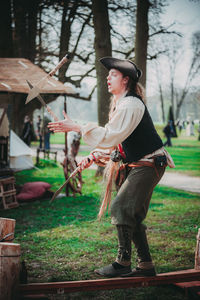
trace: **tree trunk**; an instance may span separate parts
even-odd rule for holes
[[[71,26],[73,21],[72,21],[78,7],[78,5],[79,1],[75,1],[72,7],[72,8],[69,8],[69,5],[68,1],[64,1],[63,4],[63,8],[61,26],[60,41],[60,45],[59,60],[60,60],[68,53],[69,49],[69,45],[71,34]],[[64,83],[65,81],[65,75],[69,65],[69,63],[65,63],[59,70],[59,74],[58,79],[62,82]],[[67,18],[67,14],[68,12],[68,16]],[[69,9],[70,9],[70,13],[69,10]]]
[[[137,4],[136,23],[136,28],[135,49],[135,62],[138,67],[142,70],[143,74],[140,80],[140,81],[144,88],[146,87],[146,74],[147,54],[147,50],[149,34],[148,15],[149,8],[151,3],[147,0],[137,0]]]
[[[37,29],[37,17],[39,6],[39,0],[32,1],[22,0],[13,0],[13,8],[15,25],[14,36],[14,57],[20,57],[27,58],[34,62],[36,53],[36,48],[35,44]]]
[[[41,0],[33,0],[35,1],[30,1],[28,7],[28,31],[27,29],[28,36],[27,41],[28,39],[28,49],[27,54],[29,59],[34,63],[36,56],[36,44],[37,26],[37,19],[39,11],[39,1]]]
[[[93,21],[94,25],[95,37],[94,48],[95,46],[95,63],[97,79],[97,87],[98,109],[98,121],[100,126],[104,126],[107,123],[108,119],[109,107],[110,103],[109,98],[110,100],[110,95],[107,89],[107,82],[106,78],[107,76],[107,72],[105,68],[100,64],[99,59],[105,56],[112,56],[112,49],[110,35],[110,26],[109,21],[107,0],[101,0],[103,1],[96,0],[92,0]]]
[[[175,111],[174,96],[174,78],[175,77],[171,78],[171,85],[170,83],[171,89],[171,104],[173,115],[175,115]]]
[[[1,35],[0,44],[0,57],[12,57],[13,55],[13,47],[12,36],[11,17],[11,0],[4,0],[1,2],[0,17],[0,37]]]
[[[165,122],[165,117],[164,106],[164,102],[162,88],[161,84],[159,84],[160,98],[161,104],[162,116],[162,120],[164,124]]]
[[[42,9],[40,5],[38,13],[38,54],[37,58],[38,66],[41,67],[42,65],[43,58],[42,55],[42,31],[43,33],[42,24]]]
[[[21,57],[28,58],[27,51],[27,35],[26,30],[27,26],[26,21],[26,0],[13,0],[13,4],[14,20],[15,24],[14,31],[14,57]]]

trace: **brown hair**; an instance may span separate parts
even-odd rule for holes
[[[135,82],[132,78],[129,77],[128,83],[127,86],[127,90],[131,92],[131,91],[135,93],[136,94],[141,97],[141,98],[145,105],[146,103],[145,90],[143,86],[139,82]],[[114,98],[115,97],[111,97],[110,106],[109,116],[109,120],[111,119],[113,111],[115,110],[116,102]],[[126,75],[122,75],[125,77],[126,77]]]
[[[141,97],[141,98],[145,105],[146,103],[145,92],[144,88],[141,84],[141,83],[135,81],[131,78],[129,76],[129,80],[127,85],[127,89],[131,92],[131,91],[135,93],[136,94]]]

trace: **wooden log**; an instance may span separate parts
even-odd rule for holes
[[[0,242],[2,242],[7,241],[5,242],[13,241],[14,237],[15,226],[16,222],[15,219],[1,218],[0,219]]]
[[[43,293],[48,294],[60,294],[83,291],[102,290],[119,289],[140,287],[144,287],[168,284],[179,282],[192,281],[200,279],[200,270],[189,269],[181,271],[165,273],[152,277],[118,278],[104,279],[91,280],[75,281],[57,282],[43,283],[35,283],[23,285],[20,285],[20,295],[35,295]]]
[[[200,270],[200,229],[199,227],[197,237],[197,241],[195,253],[195,270]]]
[[[18,244],[10,243],[2,242],[4,243],[0,243],[0,299],[3,300],[12,300],[17,299],[19,287],[20,262],[20,245]]]

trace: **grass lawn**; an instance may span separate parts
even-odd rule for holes
[[[172,169],[167,169],[168,171],[175,172],[179,172],[187,174],[193,176],[200,176],[200,141],[198,141],[198,138],[197,131],[194,133],[197,135],[193,136],[187,137],[185,131],[186,130],[183,130],[181,135],[180,135],[177,130],[178,137],[176,138],[172,138],[172,147],[166,147],[167,150],[171,155],[172,156],[176,166],[176,168]],[[164,142],[166,139],[162,131],[163,127],[159,126],[157,126],[157,128],[158,132]]]
[[[187,137],[189,138],[183,137],[180,137],[176,138],[172,138],[172,142],[173,146],[171,147],[166,147],[167,150],[171,155],[172,156],[176,166],[176,168],[172,169],[167,169],[168,171],[185,173],[186,174],[193,176],[200,176],[200,141],[198,141],[196,137]]]
[[[95,170],[84,170],[83,176],[84,183],[82,193],[75,198],[63,196],[50,204],[48,199],[23,204],[18,208],[6,211],[1,210],[1,216],[16,219],[15,242],[21,243],[22,257],[25,261],[28,269],[28,282],[43,282],[77,280],[93,279],[97,278],[93,271],[98,267],[111,263],[115,259],[117,247],[116,230],[110,223],[110,218],[108,214],[99,223],[96,218],[99,209],[102,187],[102,181],[94,176]],[[200,221],[200,199],[199,195],[164,187],[157,186],[153,195],[148,216],[145,222],[148,227],[148,237],[152,255],[158,273],[186,269],[194,267],[194,253],[196,245],[196,236]],[[171,286],[154,287],[79,293],[69,295],[61,299],[125,299],[150,300],[161,299],[165,300],[174,299],[180,300],[185,299],[180,291]],[[43,181],[50,182],[54,191],[64,180],[62,168],[52,163],[42,167],[38,170],[30,170],[16,173],[17,185],[29,181]],[[134,267],[135,253],[133,248],[133,256],[132,263]]]

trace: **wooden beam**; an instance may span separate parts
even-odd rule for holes
[[[190,269],[186,270],[166,273],[159,274],[154,277],[132,277],[122,278],[100,279],[94,280],[72,281],[61,282],[41,283],[33,283],[20,285],[20,295],[35,295],[43,293],[50,294],[61,294],[74,292],[85,291],[100,290],[119,289],[140,287],[144,287],[175,283],[180,282],[199,280],[200,276],[200,270]]]

